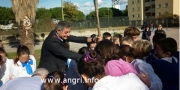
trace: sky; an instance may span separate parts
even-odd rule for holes
[[[84,13],[86,15],[92,11],[94,11],[94,6],[93,1],[95,0],[62,0],[65,1],[69,1],[78,6],[78,9]],[[57,7],[61,7],[61,0],[39,0],[38,7],[38,8],[42,7],[47,9]],[[112,1],[110,0],[98,0],[98,4],[99,4],[98,8],[104,7],[108,7],[108,8],[112,7]],[[13,6],[12,5],[11,0],[0,0],[0,6],[9,7]],[[120,0],[120,10],[124,10],[125,9],[127,4],[127,0]]]

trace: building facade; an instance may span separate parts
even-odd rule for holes
[[[179,15],[179,0],[128,0],[128,16],[130,21],[140,21],[141,25],[142,24],[144,20],[154,18],[156,18],[165,13],[170,13]]]

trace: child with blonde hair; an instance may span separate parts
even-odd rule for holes
[[[145,60],[146,58],[150,53],[152,49],[152,46],[150,42],[146,40],[138,40],[134,42],[132,46],[132,50],[133,48],[132,52],[134,60],[131,60],[130,63],[132,64],[139,74],[145,73],[145,75],[146,73],[148,78],[149,76],[150,82],[150,86],[149,84],[150,90],[162,90],[162,83],[159,77],[155,74],[153,69],[151,65],[147,63],[146,62]]]

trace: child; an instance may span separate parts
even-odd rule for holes
[[[0,48],[4,48],[2,41],[1,39],[0,42]]]
[[[112,41],[112,37],[110,33],[108,32],[104,32],[103,35],[103,40],[107,39],[108,40]]]
[[[36,61],[33,55],[30,55],[30,52],[27,46],[23,45],[19,45],[17,49],[17,53],[16,53],[17,55],[15,61],[14,59],[14,63],[12,67],[11,66],[12,74],[12,78],[23,77],[30,77],[32,75],[36,68]]]
[[[96,46],[96,42],[89,42],[91,43],[87,43],[87,48],[88,46],[89,50],[94,50],[95,46]],[[96,34],[93,34],[89,37],[93,38],[97,36]]]
[[[70,80],[74,79],[79,80],[77,79],[81,80],[82,79],[80,74],[78,73],[77,66],[77,62],[75,60],[71,60],[69,66],[67,71],[66,69],[66,78],[68,79],[72,79]],[[87,85],[78,81],[76,82],[69,82],[68,84],[68,88],[71,90],[87,90],[88,86],[87,88]],[[78,53],[83,55],[87,52],[89,51],[88,47],[83,47],[79,49]]]
[[[129,27],[125,29],[124,33],[124,37],[127,36],[132,37],[135,42],[140,34],[140,31],[135,27]]]
[[[159,24],[157,30],[155,30],[155,34],[160,33],[165,35],[166,37],[166,33],[162,28],[162,24]]]
[[[120,54],[124,57],[121,59],[125,60],[125,61],[130,63],[134,58],[133,57],[132,52],[132,48],[128,45],[122,45],[118,48],[120,49]]]
[[[151,65],[145,62],[146,57],[149,55],[152,49],[152,46],[150,42],[146,40],[138,40],[134,42],[132,46],[132,50],[133,48],[132,52],[134,60],[133,60],[130,62],[135,68],[139,74],[144,73],[146,73],[149,78],[151,83],[150,84],[150,90],[162,90],[162,83],[158,76],[155,74],[153,69]]]
[[[157,54],[157,56],[161,59],[155,60],[154,60],[152,64],[151,64],[154,69],[155,72],[159,77],[162,81],[163,85],[163,89],[161,90],[179,90],[179,59],[173,56],[177,50],[177,42],[172,38],[162,38],[164,39],[160,39],[156,44],[156,48],[155,50]]]
[[[154,60],[157,60],[158,58],[156,55],[155,49],[156,47],[156,43],[157,43],[159,39],[163,38],[167,38],[166,37],[164,34],[158,33],[159,34],[155,34],[152,39],[153,43],[153,50],[152,48],[151,52],[146,59],[146,62],[150,64],[152,64],[153,59]]]
[[[122,45],[127,45],[132,46],[132,45],[134,41],[132,37],[126,36],[124,37],[123,37],[120,43]]]
[[[2,58],[2,62],[4,62],[0,64],[1,68],[0,69],[0,80],[4,83],[5,83],[9,80],[10,74],[10,69],[13,64],[13,61],[15,60],[9,59],[7,57],[6,51],[2,48],[0,48],[0,54]]]
[[[113,37],[113,43],[119,46],[120,46],[120,43],[122,39],[122,35],[120,34],[114,34]]]
[[[83,78],[86,84],[90,87],[92,87],[92,90],[149,90],[147,86],[143,83],[141,81],[135,74],[131,73],[121,76],[114,77],[112,76],[106,76],[105,74],[104,67],[100,61],[101,60],[97,60],[100,59],[96,53],[97,52],[90,51],[92,52],[89,52],[80,59],[78,63],[78,70],[81,75]]]
[[[63,73],[58,71],[54,71],[54,72],[48,74],[47,79],[46,77],[46,82],[44,83],[43,88],[42,90],[68,90],[68,88],[67,84],[65,80],[65,77]]]
[[[120,58],[122,58],[120,54],[119,56],[119,49],[117,45],[116,45],[112,42],[108,40],[104,40],[100,42],[99,42],[96,47],[95,50],[100,56],[101,57],[101,61],[104,62],[101,64],[104,64],[105,74],[106,75],[116,76],[120,76],[125,74],[132,73],[137,74],[137,73],[133,66],[127,62],[125,62],[125,61]]]
[[[142,35],[142,39],[144,39],[150,41],[151,32],[149,27],[147,25],[146,28],[143,32]]]

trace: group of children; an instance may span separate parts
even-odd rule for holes
[[[137,38],[140,34],[139,30],[137,28],[133,27],[129,27],[125,29],[124,33],[124,37],[123,37],[119,34],[114,34],[113,38],[110,33],[107,32],[103,33],[103,40],[97,43],[97,44],[93,50],[94,50],[97,55],[94,58],[94,51],[93,54],[89,54],[88,57],[90,56],[89,60],[85,60],[87,56],[86,54],[84,57],[85,58],[80,60],[83,62],[78,61],[78,70],[85,81],[88,78],[97,78],[99,81],[95,83],[87,84],[90,88],[91,86],[93,90],[117,90],[121,89],[126,90],[138,90],[141,88],[144,88],[141,90],[145,90],[148,89],[142,85],[144,84],[151,90],[178,90],[179,88],[179,51],[177,51],[178,45],[177,47],[177,42],[172,38],[168,37],[167,38],[165,33],[155,33],[152,40],[153,44],[153,46],[150,41],[150,40],[143,39],[141,40],[137,40]],[[125,81],[121,80],[118,79],[117,76],[122,78],[122,76],[124,76],[124,80],[126,75],[130,75],[128,74],[135,74],[140,79],[143,84],[139,82],[139,87],[132,79],[132,82],[128,84],[125,84]],[[115,81],[118,80],[124,82],[123,85],[121,82]],[[110,79],[110,77],[114,77],[114,79]],[[117,83],[120,87],[116,86]],[[90,47],[90,51],[88,52],[92,52]],[[135,85],[130,85],[132,83]],[[132,86],[132,88],[127,86]],[[114,76],[116,76],[116,80],[115,78]],[[139,89],[135,89],[135,88],[139,88]],[[112,81],[107,81],[110,80]]]
[[[24,45],[19,45],[17,49],[16,56],[17,57],[13,60],[14,59],[9,59],[6,52],[2,46],[0,49],[0,75],[1,83],[3,84],[7,82],[9,80],[14,79],[12,78],[25,77],[30,77],[32,75],[36,68],[36,60],[34,56],[30,54],[28,47]]]
[[[87,47],[83,47],[79,49],[78,53],[85,55],[77,62],[71,59],[68,65],[68,70],[63,74],[62,72],[56,71],[48,74],[47,78],[53,78],[54,80],[52,84],[47,82],[43,84],[42,89],[45,90],[85,90],[89,89],[96,90],[179,90],[179,53],[176,48],[178,48],[177,43],[173,38],[167,37],[162,33],[155,34],[152,41],[153,45],[149,41],[144,39],[140,40],[137,40],[140,32],[137,28],[133,27],[127,27],[124,32],[124,36],[116,33],[112,36],[107,32],[103,33],[103,40],[97,43],[93,42],[91,43],[87,43]],[[29,49],[25,45],[20,45],[17,49],[17,55],[15,60],[9,59],[3,47],[0,50],[0,78],[3,84],[9,80],[20,77],[30,77],[36,69],[36,61],[33,55],[30,55]],[[63,82],[64,78],[83,78],[84,83],[80,82],[75,84],[69,83],[67,88],[67,83]],[[56,84],[55,80],[55,79],[60,78],[61,82]],[[90,37],[97,37],[93,33]]]

